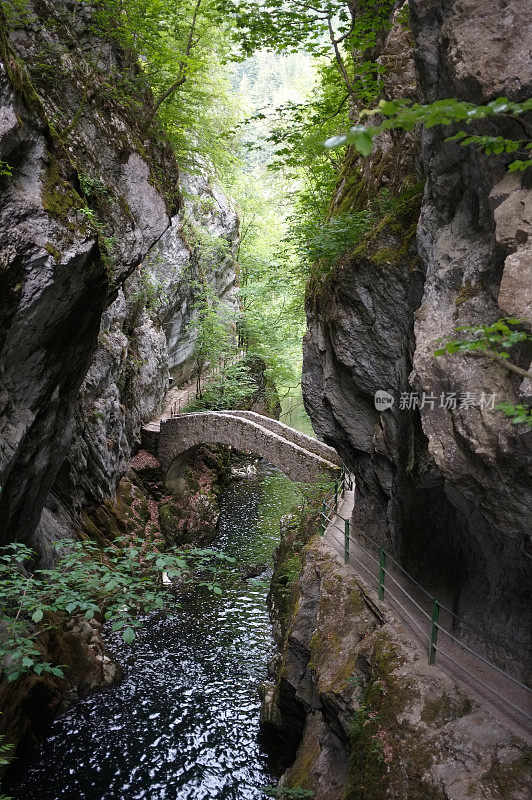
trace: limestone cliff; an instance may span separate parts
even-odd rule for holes
[[[530,795],[529,749],[516,733],[495,720],[437,667],[427,665],[425,652],[414,645],[401,623],[377,599],[376,594],[349,567],[339,564],[335,551],[317,536],[302,551],[301,542],[306,536],[297,525],[285,529],[277,559],[272,606],[279,652],[271,667],[274,680],[264,687],[263,724],[280,732],[298,752],[279,783],[287,789],[311,792],[315,800],[375,800],[386,798],[417,800],[522,800]]]
[[[520,402],[530,389],[502,366],[483,360],[461,357],[435,358],[436,340],[462,324],[489,323],[509,314],[530,318],[530,176],[509,176],[505,159],[443,141],[451,131],[434,128],[429,131],[382,134],[372,155],[364,161],[349,151],[333,202],[333,211],[360,211],[385,190],[395,201],[383,219],[345,259],[324,289],[311,287],[307,299],[308,330],[305,342],[303,386],[306,407],[317,432],[338,450],[356,477],[357,495],[353,524],[358,536],[368,536],[394,551],[421,579],[480,630],[473,641],[501,663],[523,674],[530,642],[530,554],[528,540],[526,431],[511,425],[501,412],[474,407],[441,408],[440,394],[456,391],[456,397],[496,393],[498,401]],[[404,16],[398,17],[382,44],[379,59],[385,67],[385,98],[400,96],[427,102],[452,96],[481,104],[501,95],[519,101],[532,94],[528,41],[532,22],[531,5],[524,0],[500,0],[487,4],[477,0],[410,0],[410,30],[405,30]],[[477,130],[520,139],[531,132],[528,119],[510,119]],[[399,408],[400,394],[416,391],[436,398],[422,408]],[[374,406],[374,393],[382,388],[396,399],[393,408],[380,412]],[[526,353],[520,354],[521,366],[527,367]]]
[[[30,7],[30,19],[2,29],[2,102],[1,157],[13,174],[2,178],[1,236],[2,240],[2,366],[2,433],[0,523],[2,541],[18,538],[31,542],[43,507],[74,432],[74,404],[95,350],[103,311],[117,296],[121,285],[167,228],[176,206],[177,165],[163,143],[147,142],[128,109],[115,100],[103,77],[106,69],[119,68],[127,56],[112,45],[90,37],[90,9],[71,3],[49,3],[45,0]]]
[[[50,562],[46,544],[62,536],[76,536],[82,526],[99,540],[111,533],[137,532],[151,540],[159,532],[157,502],[144,491],[143,477],[120,484],[140,437],[140,426],[158,413],[172,375],[177,382],[193,371],[195,285],[201,278],[226,304],[236,305],[234,257],[240,222],[229,198],[205,174],[180,175],[171,147],[161,134],[147,134],[140,122],[139,105],[149,112],[153,99],[134,54],[96,35],[92,29],[94,9],[75,0],[33,0],[0,22],[0,450],[0,544],[18,539],[36,547],[44,567]],[[1,683],[2,730],[24,747],[40,735],[53,715],[78,693],[113,681],[118,667],[106,656],[98,624],[77,618],[41,644],[52,662],[70,664],[67,681],[28,675],[14,685]],[[205,526],[217,509],[208,497],[187,522],[190,528]],[[210,475],[195,477],[202,491]]]
[[[19,18],[2,19],[0,77],[1,87],[0,156],[8,174],[1,177],[2,207],[0,211],[1,261],[0,345],[2,352],[0,371],[0,541],[22,539],[40,548],[51,538],[71,532],[71,524],[84,505],[97,504],[113,492],[138,441],[140,426],[159,410],[172,371],[178,381],[192,370],[193,332],[184,333],[194,314],[194,285],[200,274],[227,303],[235,304],[233,255],[238,233],[238,218],[229,200],[205,175],[180,177],[169,143],[148,136],[139,123],[138,104],[150,107],[151,95],[133,54],[91,33],[91,8],[74,0],[35,0]],[[198,231],[211,242],[208,255],[200,246]]]
[[[104,311],[98,337],[98,345],[76,402],[74,434],[43,514],[38,536],[41,542],[65,533],[65,528],[85,507],[94,508],[113,493],[128,467],[132,452],[140,444],[140,427],[160,411],[171,378],[177,382],[189,377],[194,368],[195,318],[195,286],[203,279],[222,301],[236,310],[234,253],[238,239],[238,217],[226,195],[204,175],[195,176],[181,175],[178,183],[189,194],[179,213],[171,219],[169,227],[146,256],[143,262],[120,288],[117,299]],[[199,235],[209,237],[210,250],[192,240],[191,219]]]

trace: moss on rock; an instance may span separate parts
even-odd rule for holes
[[[75,190],[72,185],[62,174],[62,167],[60,162],[55,155],[50,154],[50,161],[44,178],[42,192],[42,204],[44,209],[57,218],[62,221],[68,221],[69,215],[83,207],[84,203],[80,196]]]
[[[532,765],[532,749],[517,758],[505,763],[497,759],[483,777],[483,780],[495,787],[499,797],[503,800],[514,800],[518,790],[522,788],[523,783],[530,776]]]

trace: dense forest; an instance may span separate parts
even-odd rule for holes
[[[0,0],[0,771],[6,798],[138,798],[251,800],[267,796],[324,800],[521,800],[530,792],[530,440],[532,424],[531,320],[532,10],[528,0],[327,0],[315,3],[269,0]]]

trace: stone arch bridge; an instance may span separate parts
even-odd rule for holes
[[[168,486],[181,477],[189,457],[194,448],[202,444],[222,444],[263,457],[281,470],[293,481],[309,482],[321,475],[337,475],[341,465],[341,460],[333,448],[276,420],[248,411],[207,411],[185,414],[149,423],[142,430],[142,447],[157,458],[166,474],[166,481]]]

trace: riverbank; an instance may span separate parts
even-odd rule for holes
[[[221,495],[217,546],[237,559],[234,572],[223,581],[221,597],[198,589],[183,598],[181,611],[168,619],[152,617],[130,647],[116,635],[108,637],[110,650],[124,667],[124,681],[108,690],[85,698],[53,723],[51,734],[41,746],[33,763],[7,788],[15,800],[54,800],[75,795],[80,800],[113,797],[161,799],[169,797],[186,800],[215,797],[227,800],[259,800],[262,787],[276,783],[277,755],[268,753],[259,730],[259,682],[264,679],[273,644],[266,600],[271,572],[249,580],[242,580],[239,565],[271,561],[271,554],[279,539],[279,519],[300,499],[297,490],[280,472],[260,461],[257,474],[228,484]]]

